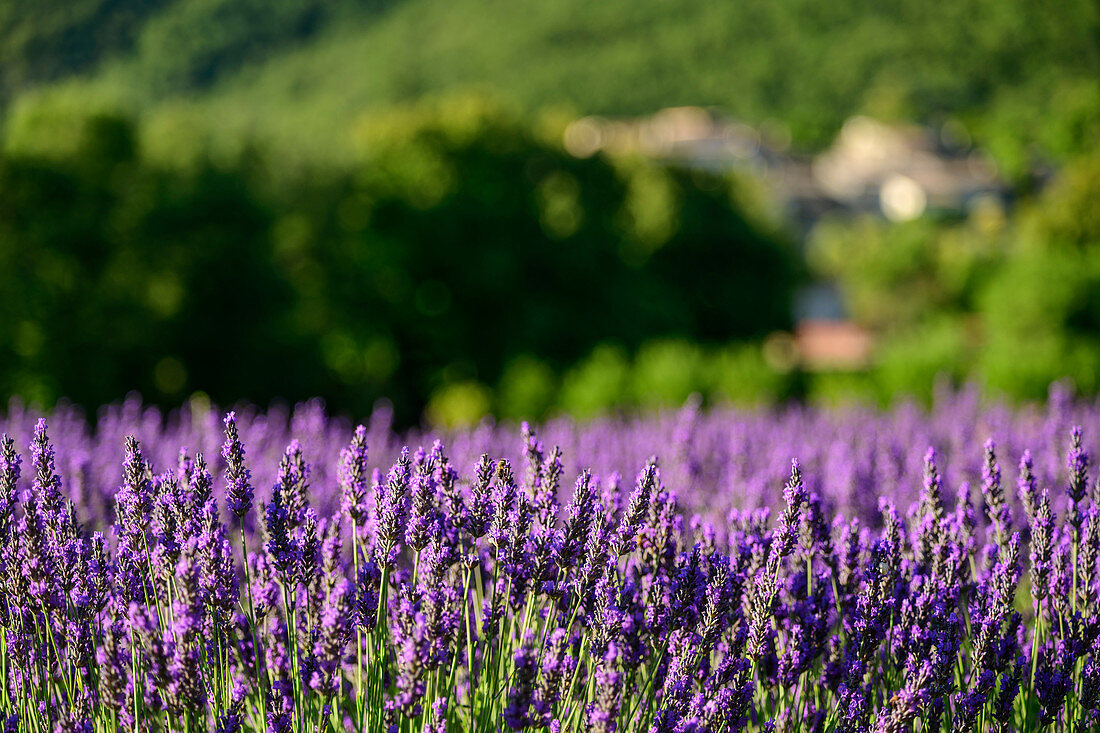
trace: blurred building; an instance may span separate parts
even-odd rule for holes
[[[790,133],[782,123],[772,121],[756,127],[728,118],[719,111],[694,107],[676,107],[635,119],[580,118],[567,128],[563,142],[568,151],[575,156],[638,154],[702,171],[718,173],[734,171],[750,175],[769,189],[791,233],[802,243],[821,218],[872,215],[899,222],[916,219],[930,213],[986,216],[992,211],[1002,217],[1011,203],[1011,188],[999,178],[994,162],[973,146],[965,127],[950,121],[938,129],[914,124],[890,124],[861,116],[849,119],[828,148],[814,156],[804,156],[790,150]],[[838,290],[830,283],[821,282],[808,285],[795,298],[796,331],[772,350],[810,370],[857,370],[867,367],[873,350],[873,335],[848,319]]]
[[[814,319],[801,320],[795,329],[793,342],[802,368],[811,371],[851,371],[865,368],[870,364],[873,347],[873,338],[866,328],[849,320]]]
[[[949,123],[939,130],[916,125],[890,125],[865,117],[854,117],[846,122],[832,146],[815,158],[812,165],[814,179],[823,193],[852,211],[876,211],[895,222],[916,219],[929,210],[964,212],[992,201],[1008,205],[1009,188],[998,178],[996,166],[987,156],[972,147],[962,125]]]
[[[769,122],[757,128],[726,117],[719,112],[694,106],[664,109],[651,116],[626,120],[585,117],[568,126],[563,141],[568,152],[582,158],[602,152],[613,154],[640,154],[709,172],[741,171],[754,175],[772,191],[795,232],[804,236],[823,215],[874,213],[895,221],[913,220],[930,211],[968,212],[977,206],[1008,206],[1010,190],[998,177],[996,167],[988,157],[972,147],[967,131],[959,123],[948,122],[939,130],[917,125],[888,124],[865,117],[850,118],[829,148],[812,158],[790,152],[790,134],[781,123]]]

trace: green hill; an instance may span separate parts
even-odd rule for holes
[[[9,104],[29,89],[103,98],[148,114],[195,117],[219,132],[267,135],[302,152],[325,152],[344,139],[349,124],[364,110],[470,85],[494,90],[530,109],[560,103],[578,112],[615,115],[645,113],[670,104],[716,105],[755,123],[773,117],[789,125],[796,143],[808,148],[824,144],[847,116],[856,112],[933,122],[952,116],[963,120],[1011,166],[1019,163],[1032,144],[1054,157],[1072,155],[1094,142],[1100,111],[1100,7],[1091,1],[977,0],[932,4],[918,0],[740,0],[736,3],[671,0],[556,0],[536,3],[525,0],[18,0],[0,7],[0,102]]]

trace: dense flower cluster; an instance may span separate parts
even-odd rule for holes
[[[675,488],[682,509],[724,526],[729,509],[777,508],[776,487],[785,483],[792,458],[800,460],[807,490],[819,496],[826,514],[841,513],[876,526],[879,522],[878,495],[890,496],[903,512],[919,496],[926,447],[936,447],[943,484],[951,489],[969,480],[978,494],[985,464],[984,442],[993,437],[1000,455],[1017,458],[1030,449],[1036,481],[1046,488],[1068,483],[1066,459],[1072,426],[1084,426],[1082,450],[1095,455],[1100,446],[1100,432],[1087,429],[1100,423],[1100,404],[1075,402],[1056,388],[1045,406],[1020,409],[984,404],[971,392],[942,394],[931,412],[903,404],[887,412],[849,408],[841,412],[798,407],[754,411],[700,410],[694,405],[640,419],[604,419],[580,423],[567,418],[552,419],[539,427],[537,438],[547,446],[557,446],[565,484],[587,468],[606,485],[617,472],[632,471],[658,453],[664,483]],[[248,475],[235,500],[248,500],[245,484],[263,501],[277,480],[287,446],[295,439],[308,470],[309,501],[320,517],[340,509],[345,498],[340,481],[352,481],[351,509],[360,514],[367,508],[358,497],[376,469],[385,477],[405,446],[430,448],[437,437],[444,437],[450,463],[468,474],[483,453],[526,471],[526,446],[519,426],[486,424],[444,436],[417,431],[395,433],[387,408],[378,408],[365,423],[362,453],[348,463],[341,456],[350,446],[355,424],[327,416],[321,403],[304,403],[291,410],[277,406],[263,413],[251,407],[237,408],[235,424]],[[176,464],[181,445],[192,455],[201,452],[218,480],[213,490],[231,527],[237,527],[226,500],[225,414],[194,403],[170,415],[132,400],[102,409],[91,424],[77,408],[61,407],[48,416],[57,472],[64,477],[64,496],[74,502],[84,523],[100,528],[114,522],[114,492],[124,481],[119,449],[128,434],[136,437],[148,461],[159,468]],[[39,414],[14,403],[0,419],[0,432],[12,436],[26,455]],[[1070,514],[1069,492],[1052,492],[1052,508],[1060,517]],[[1022,507],[1010,490],[1003,509],[1017,523],[1023,520]],[[261,525],[264,517],[252,510],[242,519],[248,532]],[[1011,485],[1015,472],[1005,471]]]
[[[306,405],[288,420],[277,412],[191,413],[164,419],[133,404],[104,413],[93,436],[71,411],[37,420],[13,408],[0,447],[0,724],[10,731],[484,731],[517,730],[715,733],[726,731],[895,731],[1092,730],[1100,724],[1100,487],[1091,468],[1089,440],[1100,410],[1055,397],[1043,411],[981,408],[966,395],[954,395],[929,416],[908,408],[889,413],[701,413],[696,407],[638,422],[480,428],[439,441],[412,433],[405,448],[381,414],[354,430]],[[642,447],[615,438],[618,432],[654,440]],[[632,472],[625,477],[606,465],[614,457]]]

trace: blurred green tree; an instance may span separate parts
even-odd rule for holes
[[[72,108],[25,117],[50,124],[14,126],[0,164],[0,307],[0,391],[49,402],[63,395],[87,405],[112,400],[135,388],[151,400],[171,403],[198,389],[218,400],[325,397],[336,409],[362,414],[380,395],[391,398],[406,423],[417,418],[435,392],[440,416],[490,404],[486,389],[507,378],[516,397],[545,407],[553,377],[606,341],[632,352],[649,339],[666,336],[708,343],[755,337],[789,325],[788,304],[799,274],[792,251],[765,219],[743,208],[732,182],[696,176],[636,160],[575,159],[523,116],[479,98],[464,97],[363,120],[360,159],[283,175],[271,152],[244,148],[233,158],[198,153],[186,162],[149,158],[131,121],[105,113],[66,118]],[[68,131],[63,140],[36,140],[35,129]],[[538,367],[516,371],[524,354]]]

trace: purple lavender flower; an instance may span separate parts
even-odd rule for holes
[[[1097,593],[1097,563],[1100,558],[1100,506],[1094,505],[1085,512],[1084,521],[1084,537],[1080,545],[1078,563],[1080,604],[1090,615],[1094,610]]]
[[[564,523],[558,534],[554,549],[555,560],[561,568],[566,569],[574,564],[582,549],[590,530],[597,496],[592,486],[592,476],[587,470],[578,476],[574,489],[574,493],[566,509],[566,515]]]
[[[785,506],[780,518],[779,525],[776,530],[774,551],[780,557],[786,557],[791,551],[798,538],[800,517],[803,505],[806,500],[806,491],[803,484],[800,466],[797,460],[792,460],[790,478],[784,488],[784,496]]]
[[[1025,450],[1021,457],[1019,468],[1019,476],[1017,484],[1018,495],[1027,515],[1029,520],[1035,515],[1038,495],[1038,489],[1033,467],[1032,457],[1029,450]]]
[[[432,450],[431,454],[419,463],[410,486],[410,512],[405,534],[406,544],[416,552],[427,546],[430,535],[436,532],[436,507],[438,484],[434,475],[437,464],[442,461],[442,445],[438,440]]]
[[[61,489],[61,480],[55,468],[55,454],[47,433],[46,419],[39,419],[34,429],[34,437],[30,447],[35,474],[32,491],[33,499],[38,502],[47,517],[51,518],[60,511],[63,500]]]
[[[123,645],[121,624],[109,623],[104,630],[101,644],[96,651],[96,665],[99,672],[99,697],[102,703],[117,712],[124,704],[130,659],[124,659],[130,655]]]
[[[194,535],[197,547],[197,560],[200,570],[200,579],[204,596],[209,602],[214,615],[220,624],[225,624],[230,616],[239,596],[239,589],[237,573],[225,527],[220,521],[215,500],[209,499],[198,518],[197,533]]]
[[[290,733],[293,725],[293,699],[289,694],[273,694],[268,698],[269,702],[267,713],[267,733]]]
[[[15,515],[15,507],[18,500],[18,483],[21,471],[21,456],[15,451],[15,441],[5,433],[0,439],[0,547],[6,544]]]
[[[905,666],[905,686],[892,696],[888,706],[883,709],[875,723],[874,729],[875,733],[902,733],[911,729],[912,722],[930,701],[930,692],[928,688],[931,683],[933,675],[933,666],[930,660],[913,661]]]
[[[945,531],[942,481],[937,464],[936,451],[929,446],[924,459],[924,476],[918,512],[918,526],[916,535],[917,547],[917,562],[927,572],[931,572],[934,565],[943,560],[943,551],[946,538]]]
[[[539,490],[534,497],[534,505],[540,521],[544,527],[552,526],[557,517],[560,507],[558,496],[560,482],[564,469],[562,462],[562,451],[558,446],[554,446],[549,454],[544,460],[542,468],[542,477]]]
[[[699,625],[699,634],[704,645],[709,646],[717,642],[727,626],[733,603],[729,559],[717,554],[711,556],[708,561],[709,575],[706,586],[704,602]]]
[[[491,499],[491,484],[495,466],[487,454],[481,454],[475,469],[475,476],[470,489],[468,506],[463,519],[463,528],[472,538],[476,539],[484,535],[488,528],[493,510]]]
[[[356,582],[355,613],[358,624],[369,631],[375,627],[380,597],[380,588],[381,572],[373,559],[367,559],[360,568]]]
[[[493,484],[492,499],[494,510],[489,532],[490,541],[499,548],[504,546],[510,532],[510,521],[518,505],[519,488],[516,482],[509,461],[501,460],[496,463]]]
[[[811,557],[816,547],[822,557],[828,559],[833,556],[834,550],[830,528],[822,504],[822,496],[816,492],[808,492],[804,511],[802,517],[802,523],[800,533],[800,543],[806,555]]]
[[[295,576],[301,561],[301,549],[291,536],[290,515],[284,503],[283,493],[277,483],[273,493],[272,501],[264,507],[266,541],[264,547],[274,567],[280,574],[285,582],[290,582]]]
[[[659,471],[655,457],[651,457],[643,470],[639,473],[636,484],[628,505],[620,520],[619,526],[613,541],[614,548],[611,553],[612,557],[617,557],[628,552],[632,551],[635,537],[641,527],[648,512],[651,498],[658,488],[660,480]]]
[[[1041,726],[1051,725],[1060,713],[1065,697],[1073,683],[1072,677],[1075,657],[1069,645],[1063,639],[1048,644],[1041,648],[1034,682],[1036,695],[1040,705],[1041,712],[1039,722]]]
[[[617,729],[617,720],[620,712],[622,675],[617,669],[619,658],[618,648],[613,642],[608,647],[595,671],[595,687],[594,700],[586,709],[588,730],[598,733],[614,733]]]
[[[368,457],[366,426],[358,425],[349,445],[341,452],[338,479],[342,494],[342,508],[357,526],[364,526],[368,514],[366,500],[368,473],[367,461]]]
[[[196,517],[201,514],[212,497],[213,479],[202,453],[200,451],[191,462],[191,468],[188,475],[188,492],[190,496],[190,507],[192,516]]]
[[[1081,705],[1084,709],[1092,712],[1095,720],[1095,714],[1100,711],[1100,643],[1093,641],[1088,657],[1084,663],[1082,670]]]
[[[1066,521],[1073,528],[1075,535],[1079,534],[1081,525],[1081,513],[1080,506],[1085,496],[1088,480],[1088,472],[1089,456],[1082,446],[1082,431],[1080,426],[1074,426],[1071,432],[1071,444],[1066,457],[1067,466],[1069,471],[1069,480],[1067,491],[1070,501]]]
[[[984,445],[985,457],[983,465],[981,492],[985,500],[986,513],[993,525],[995,542],[996,546],[1002,546],[1012,529],[1011,516],[1001,482],[1001,471],[996,458],[994,441],[990,438]]]
[[[533,723],[547,725],[552,718],[554,709],[565,691],[563,689],[572,674],[576,664],[576,659],[568,654],[569,635],[565,628],[557,627],[549,635],[541,660],[541,666],[538,673],[538,682],[532,705],[536,714]]]
[[[313,651],[314,656],[317,661],[317,669],[309,682],[311,687],[324,695],[330,696],[335,694],[338,689],[338,672],[344,651],[352,635],[354,617],[351,612],[355,593],[353,586],[344,578],[338,580],[328,595],[321,616],[321,621]]]
[[[234,699],[226,710],[218,716],[215,725],[215,733],[240,733],[244,722],[243,713],[243,703],[241,699]]]
[[[138,527],[144,525],[152,510],[153,496],[151,484],[151,472],[143,456],[139,442],[132,436],[127,436],[125,443],[124,481],[116,495],[119,525]]]
[[[1051,564],[1055,527],[1054,517],[1050,505],[1048,492],[1044,489],[1033,502],[1032,512],[1029,517],[1031,535],[1030,548],[1031,574],[1031,592],[1037,605],[1049,595],[1050,583],[1054,570]]]
[[[343,514],[335,513],[330,517],[324,519],[318,527],[321,535],[320,550],[320,577],[330,584],[338,576],[343,576],[345,568],[342,555],[344,546],[342,524]]]
[[[385,567],[392,567],[396,560],[395,549],[407,523],[408,509],[407,493],[410,479],[411,465],[408,448],[404,447],[398,460],[389,472],[384,490],[376,488],[378,528],[376,547],[376,558],[379,565]]]
[[[521,426],[521,437],[524,449],[524,454],[527,464],[524,486],[532,498],[539,490],[542,482],[544,454],[543,445],[536,437],[535,432],[527,421],[522,421]]]
[[[38,603],[47,608],[57,608],[62,606],[57,567],[53,554],[47,521],[42,510],[35,501],[29,501],[24,506],[24,514],[17,525],[18,545],[18,562],[26,592]]]
[[[422,733],[447,733],[447,727],[446,714],[448,706],[448,702],[447,698],[441,697],[431,704],[430,714],[426,717]]]
[[[953,520],[953,542],[968,555],[972,552],[974,545],[974,534],[977,524],[973,505],[971,499],[969,482],[963,482],[959,487],[956,496],[956,502]]]
[[[302,584],[306,585],[319,573],[321,560],[321,543],[318,533],[319,527],[316,512],[310,507],[306,507],[298,527],[293,532],[290,542],[296,549],[298,558],[297,578]]]
[[[1021,656],[1016,659],[1014,665],[1007,671],[1001,677],[993,708],[993,717],[1002,727],[1007,725],[1011,720],[1013,712],[1013,704],[1019,694],[1023,674],[1024,658]]]
[[[206,691],[203,682],[201,650],[197,647],[178,643],[171,644],[171,654],[167,667],[169,682],[167,689],[170,701],[170,710],[176,714],[189,713],[193,714],[203,710],[207,701]]]
[[[251,473],[245,465],[245,451],[239,437],[236,413],[231,411],[224,418],[225,438],[222,448],[222,456],[226,464],[225,476],[226,484],[226,508],[241,522],[252,506],[254,492],[251,482]]]
[[[522,730],[528,727],[532,722],[528,711],[534,697],[535,689],[534,685],[538,670],[538,658],[528,643],[524,643],[515,651],[513,665],[515,670],[513,680],[507,694],[507,704],[503,712],[504,722],[513,730]]]

